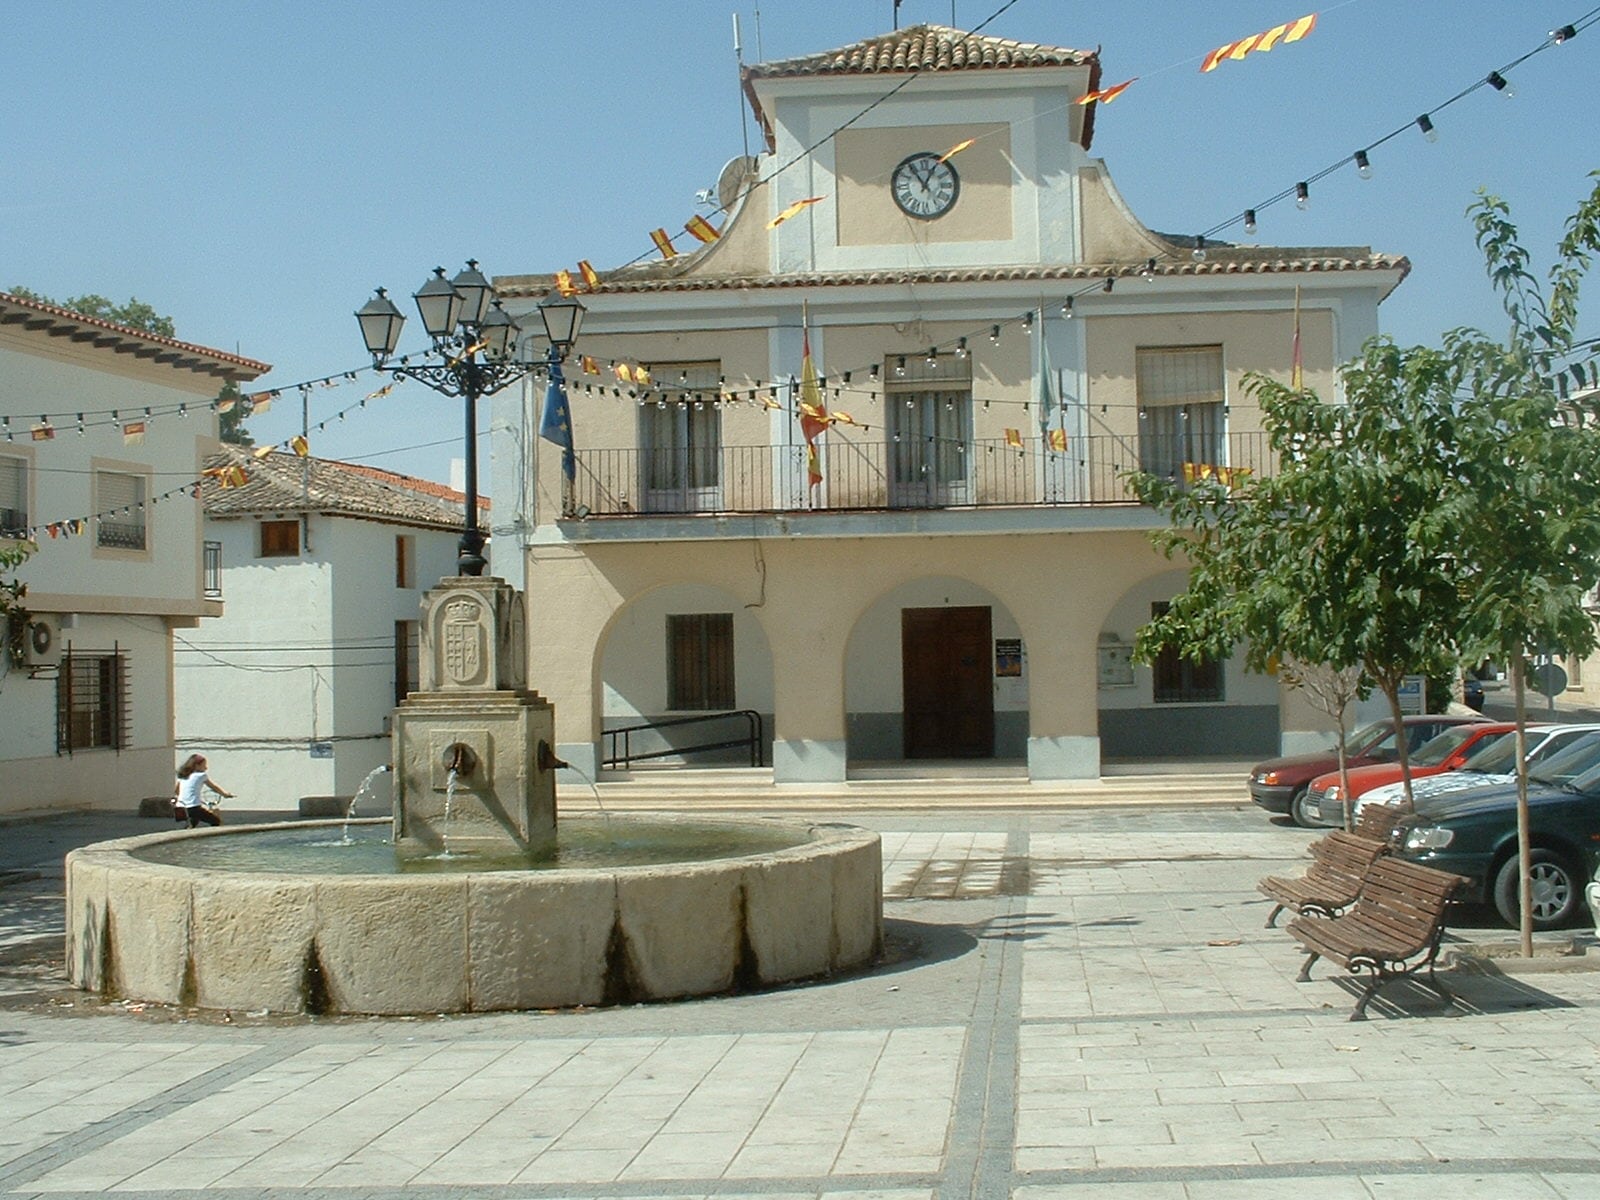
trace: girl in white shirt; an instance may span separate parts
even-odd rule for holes
[[[174,804],[179,820],[186,819],[189,828],[195,828],[202,822],[214,826],[222,823],[219,815],[204,803],[201,790],[208,788],[223,798],[232,798],[233,794],[217,785],[207,775],[207,759],[201,754],[191,754],[178,769],[174,793]]]

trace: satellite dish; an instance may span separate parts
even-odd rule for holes
[[[757,169],[757,160],[750,156],[736,156],[728,161],[720,172],[716,187],[717,202],[724,212],[729,212],[754,180]]]

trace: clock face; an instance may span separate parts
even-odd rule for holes
[[[896,203],[909,217],[926,220],[936,219],[951,210],[959,194],[959,178],[952,164],[932,152],[920,152],[908,156],[895,167],[891,177],[891,190]]]

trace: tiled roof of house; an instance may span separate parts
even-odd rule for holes
[[[1147,263],[1118,263],[893,269],[730,276],[696,275],[664,276],[650,269],[654,263],[610,273],[597,290],[603,293],[627,293],[805,288],[843,286],[1034,281],[1084,282],[1108,278],[1126,278],[1144,273]],[[1402,279],[1412,266],[1406,257],[1372,252],[1368,247],[1244,247],[1211,243],[1204,260],[1197,262],[1187,255],[1175,260],[1158,260],[1148,268],[1155,276],[1196,277],[1372,271],[1399,271]],[[553,276],[498,276],[494,282],[498,294],[508,297],[543,297],[554,285]]]
[[[1081,65],[1097,62],[1098,52],[1047,46],[976,34],[936,24],[923,24],[881,35],[833,50],[798,57],[755,64],[744,69],[747,77],[766,78],[829,74],[862,74],[932,70],[952,70]]]
[[[830,51],[749,65],[741,70],[742,86],[771,149],[774,135],[755,93],[754,81],[785,78],[1078,66],[1088,66],[1087,90],[1098,88],[1101,72],[1098,49],[1090,51],[1020,42],[933,24],[922,24],[880,35]],[[1096,104],[1084,112],[1079,143],[1087,150],[1092,143]]]
[[[224,351],[150,333],[48,303],[0,292],[0,326],[17,325],[66,337],[71,341],[112,348],[136,357],[237,382],[249,381],[271,370],[271,365]]]
[[[282,512],[311,512],[433,528],[460,528],[465,494],[432,482],[363,465],[281,452],[257,460],[249,448],[228,445],[205,462],[206,468],[242,466],[250,479],[243,486],[224,489],[211,475],[203,478],[201,499],[206,516],[233,517]],[[480,514],[489,510],[488,498],[479,497]]]

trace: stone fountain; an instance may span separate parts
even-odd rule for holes
[[[67,856],[67,971],[72,984],[105,996],[219,1009],[392,1014],[541,1008],[681,998],[818,978],[874,963],[882,943],[881,851],[877,835],[863,829],[798,821],[612,817],[556,821],[552,706],[527,687],[522,600],[501,580],[460,576],[444,580],[424,599],[421,688],[395,712],[393,839],[370,837],[362,858],[336,821],[160,833],[84,847]],[[569,855],[566,842],[584,822],[599,854]],[[378,834],[381,820],[355,823],[358,833]]]

